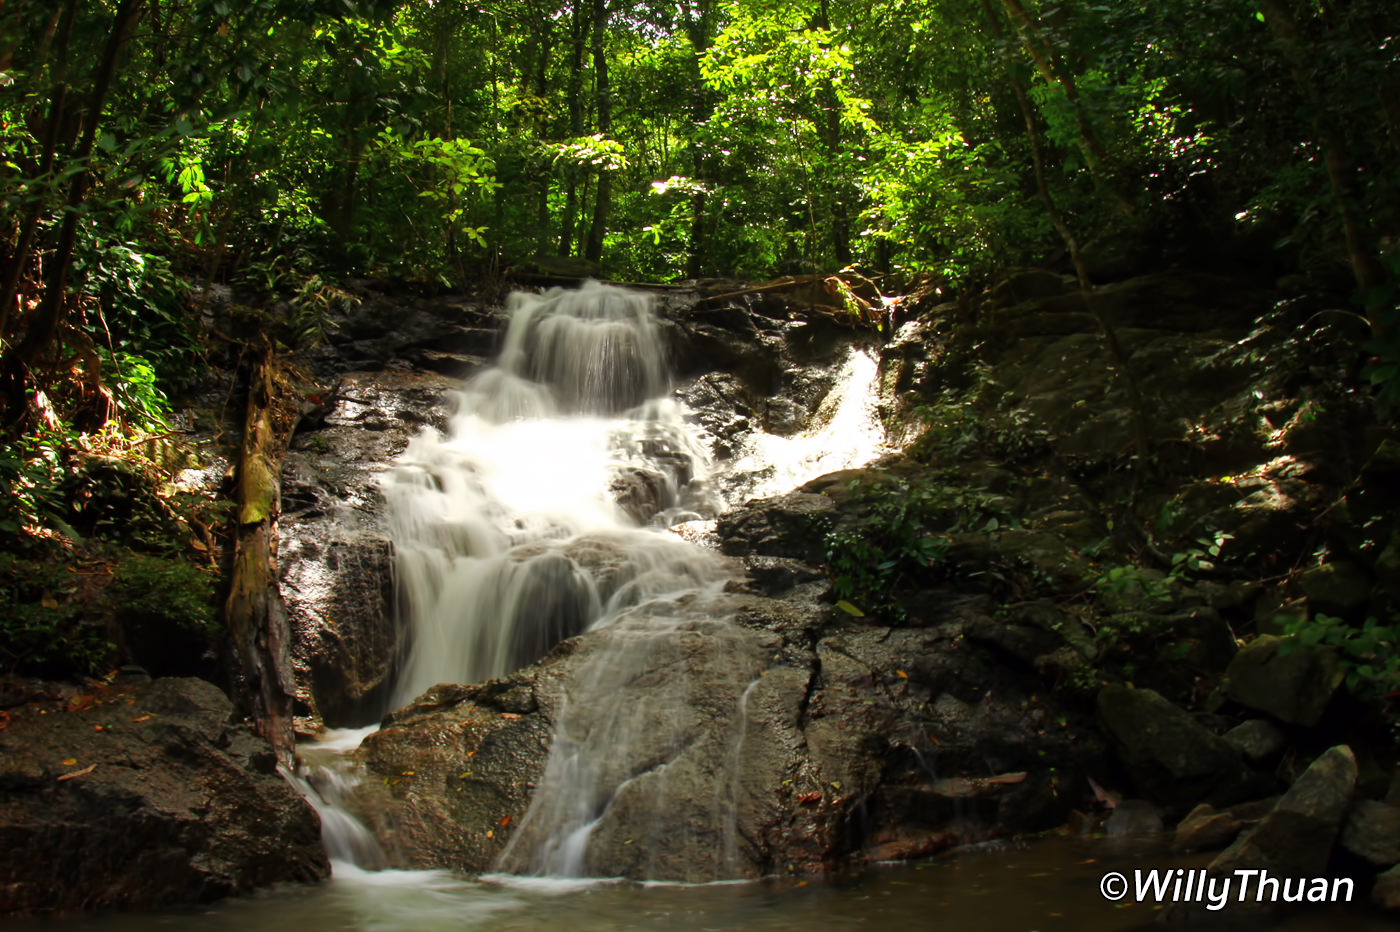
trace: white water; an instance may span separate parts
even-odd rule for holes
[[[647,297],[591,282],[577,291],[511,296],[509,326],[499,361],[462,387],[445,436],[429,431],[414,439],[384,480],[399,602],[411,644],[391,700],[400,708],[437,683],[476,682],[527,666],[564,638],[592,631],[563,696],[546,772],[499,863],[508,873],[575,879],[626,860],[632,876],[649,876],[648,851],[697,851],[688,879],[732,878],[744,874],[735,827],[738,769],[748,726],[747,703],[766,662],[753,634],[727,622],[721,587],[730,574],[718,556],[668,529],[713,516],[720,506],[705,446],[669,392],[665,352]],[[728,487],[751,495],[777,494],[824,473],[865,463],[878,453],[883,439],[872,407],[877,364],[870,354],[853,350],[808,430],[792,439],[754,433],[737,461],[727,465]],[[344,812],[356,775],[332,759],[303,785],[320,812],[340,878],[383,865],[383,856],[362,825]],[[685,806],[689,838],[661,837],[652,813]]]
[[[885,435],[876,407],[878,395],[878,359],[868,350],[852,348],[827,396],[822,401],[806,429],[791,437],[756,432],[747,439],[734,461],[724,467],[732,506],[748,498],[761,498],[784,494],[821,475],[866,464],[885,450]]]
[[[392,699],[400,707],[437,682],[474,682],[513,671],[540,657],[554,644],[644,600],[718,579],[720,566],[657,527],[638,527],[653,516],[640,502],[632,515],[617,503],[613,487],[650,489],[660,501],[660,525],[704,507],[706,457],[668,394],[664,349],[646,297],[593,282],[576,291],[510,297],[511,321],[498,364],[475,377],[459,395],[446,438],[429,432],[414,439],[385,482],[402,613],[409,623],[412,646]]]

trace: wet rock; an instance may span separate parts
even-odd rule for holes
[[[413,437],[429,425],[446,417],[446,400],[459,381],[430,373],[378,372],[347,374],[340,378],[318,427],[297,433],[282,465],[283,515],[278,524],[280,590],[293,632],[292,659],[298,687],[298,711],[335,728],[368,725],[384,713],[402,644],[394,610],[392,549],[388,540],[380,478]]]
[[[585,783],[569,783],[567,794],[541,797],[549,783],[550,747],[586,733],[602,742],[596,766],[626,778],[589,804],[603,819],[591,830],[584,867],[589,874],[695,880],[828,870],[854,859],[911,856],[982,838],[1060,825],[1090,764],[1104,749],[1077,717],[1046,694],[1033,674],[961,635],[990,608],[986,600],[950,599],[926,629],[891,629],[844,623],[811,600],[811,586],[797,585],[784,600],[740,592],[689,600],[676,607],[679,622],[665,631],[621,623],[565,641],[538,664],[502,681],[468,687],[438,687],[391,719],[365,746],[364,814],[390,838],[403,866],[530,870],[559,814],[526,816],[527,805],[551,807],[593,798]],[[608,680],[599,677],[600,665],[622,663],[628,673]],[[797,568],[774,559],[776,577]]]
[[[773,596],[779,595],[801,584],[819,581],[825,578],[823,573],[809,563],[792,558],[759,556],[749,556],[744,559],[744,564],[753,589],[763,594]]]
[[[1319,721],[1343,678],[1333,649],[1296,645],[1293,650],[1281,651],[1282,638],[1264,634],[1245,645],[1230,664],[1226,672],[1228,698],[1248,708],[1267,713],[1286,723],[1311,727]]]
[[[758,555],[796,558],[819,564],[825,558],[824,535],[835,512],[835,505],[829,497],[820,494],[796,492],[774,498],[752,501],[720,518],[716,530],[721,542],[721,552],[733,555]]]
[[[1229,730],[1223,737],[1226,742],[1237,749],[1250,762],[1259,763],[1273,758],[1282,752],[1287,743],[1287,737],[1278,726],[1265,719],[1251,719]]]
[[[1361,800],[1353,807],[1343,828],[1340,841],[1345,849],[1377,866],[1388,866],[1400,863],[1400,807],[1373,800]]]
[[[12,709],[9,726],[0,732],[0,899],[6,912],[44,912],[86,909],[144,909],[208,901],[280,882],[320,880],[329,874],[315,813],[276,772],[276,758],[266,743],[230,720],[234,707],[216,686],[196,679],[166,679],[101,689],[75,696],[60,706],[38,701]]]
[[[1217,803],[1237,800],[1246,792],[1248,773],[1237,751],[1190,716],[1152,690],[1111,684],[1100,691],[1097,702],[1099,717],[1138,787],[1150,798],[1168,802],[1183,803],[1206,799]]]
[[[1358,773],[1356,759],[1350,748],[1337,745],[1316,759],[1280,799],[1274,809],[1255,826],[1244,833],[1209,865],[1213,873],[1230,874],[1239,869],[1265,869],[1276,875],[1298,877],[1317,877],[1325,872],[1332,848],[1352,800]]]
[[[659,472],[638,467],[625,467],[615,471],[609,486],[609,492],[616,504],[638,525],[645,525],[659,512],[673,503],[675,496],[675,484],[669,477]]]

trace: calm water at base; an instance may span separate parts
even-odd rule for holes
[[[23,923],[11,928],[24,932],[41,929],[70,932],[148,932],[152,929],[207,932],[260,930],[395,932],[567,930],[663,930],[669,932],[742,929],[823,932],[856,928],[1118,932],[1164,928],[1153,905],[1115,905],[1102,899],[1098,884],[1106,871],[1204,866],[1208,858],[1184,858],[1163,853],[1160,842],[1050,838],[975,849],[922,865],[877,868],[847,882],[770,880],[761,882],[688,886],[601,882],[537,881],[503,878],[468,881],[444,872],[363,872],[340,866],[331,882],[312,888],[283,889],[199,909]],[[1367,932],[1395,929],[1394,923],[1364,911],[1331,908],[1247,927],[1309,932],[1340,929]]]

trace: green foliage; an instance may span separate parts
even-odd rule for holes
[[[1373,700],[1390,700],[1400,693],[1400,632],[1394,624],[1382,624],[1376,617],[1369,617],[1358,627],[1340,618],[1323,614],[1316,614],[1311,617],[1285,618],[1284,629],[1286,639],[1279,647],[1281,654],[1303,646],[1327,646],[1336,648],[1347,687],[1357,697]]]
[[[92,674],[113,659],[115,649],[104,621],[86,609],[78,597],[78,578],[73,567],[63,560],[41,556],[22,556],[0,551],[0,668],[7,672],[59,676],[75,673]]]
[[[825,537],[827,571],[833,594],[861,613],[876,615],[891,623],[903,623],[908,613],[897,597],[899,589],[931,580],[948,551],[950,533],[970,529],[995,530],[1003,519],[997,516],[999,497],[984,490],[917,479],[888,479],[862,485],[857,479],[847,488],[852,502],[860,506],[860,517],[854,527],[828,530]]]
[[[113,570],[113,592],[118,601],[118,612],[125,628],[137,624],[144,626],[193,633],[207,640],[218,634],[221,628],[214,602],[216,575],[211,568],[194,566],[181,559],[133,554],[120,561]]]

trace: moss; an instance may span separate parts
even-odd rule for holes
[[[222,630],[214,603],[216,577],[212,569],[198,567],[181,560],[133,554],[114,566],[112,594],[116,599],[115,614],[127,648],[133,659],[158,675],[205,672],[211,664],[215,644]]]

